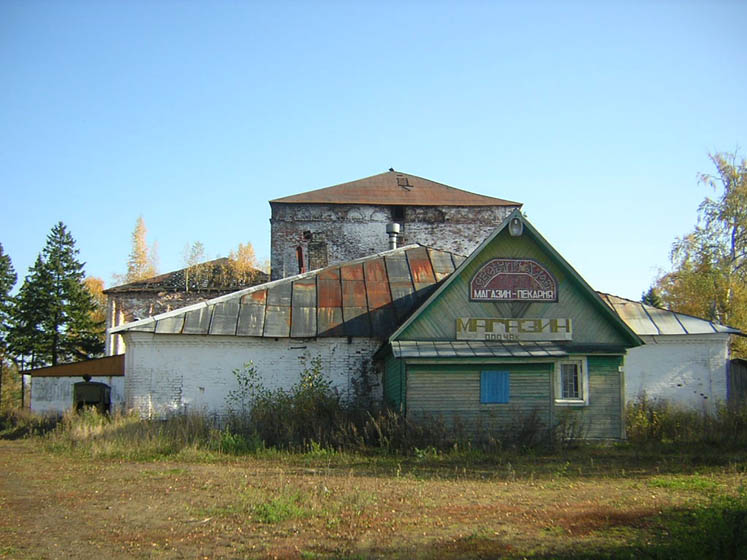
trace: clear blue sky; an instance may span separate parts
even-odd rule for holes
[[[240,242],[252,242],[260,259],[269,258],[269,200],[386,171],[390,167],[478,193],[522,202],[529,219],[595,289],[637,299],[667,262],[672,241],[695,226],[698,204],[709,191],[697,184],[697,172],[711,170],[708,152],[747,150],[747,2],[410,2],[58,1],[8,0],[0,3],[0,239],[22,281],[52,226],[61,219],[75,236],[87,274],[103,278],[110,287],[113,274],[124,272],[136,218],[143,214],[151,241],[158,241],[162,272],[180,268],[185,244],[200,240],[211,257],[225,255]]]

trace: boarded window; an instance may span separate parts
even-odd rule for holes
[[[500,404],[509,402],[509,371],[481,371],[481,386],[480,403],[485,404],[496,403]]]

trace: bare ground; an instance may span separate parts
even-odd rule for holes
[[[703,494],[647,485],[647,477],[568,476],[506,478],[466,472],[451,476],[366,472],[365,466],[340,468],[299,467],[271,459],[244,458],[210,465],[197,462],[163,462],[143,463],[81,458],[47,451],[34,440],[0,441],[0,559],[105,558],[491,558],[614,553],[634,546],[644,546],[657,527],[657,516],[665,509],[684,507],[704,499]],[[743,472],[710,475],[716,485],[733,488],[745,482]]]

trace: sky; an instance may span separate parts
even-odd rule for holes
[[[0,5],[0,239],[22,282],[55,223],[63,221],[74,237],[87,273],[113,285],[113,274],[124,274],[136,220],[141,215],[148,228],[148,242],[157,242],[161,273],[183,267],[185,247],[200,240],[210,258],[226,255],[241,243],[251,242],[260,260],[269,259],[270,200],[396,169],[480,194],[522,202],[528,219],[594,289],[637,300],[668,264],[671,244],[695,226],[699,202],[716,193],[698,183],[698,173],[714,171],[708,153],[739,150],[747,156],[747,2],[616,2],[270,1],[63,1],[5,0]]]

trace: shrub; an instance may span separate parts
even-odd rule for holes
[[[644,394],[635,401],[626,404],[625,417],[627,436],[632,443],[696,443],[723,446],[742,446],[747,444],[747,406],[738,407],[722,405],[718,405],[711,411],[700,411],[671,403],[665,400],[651,399]]]

